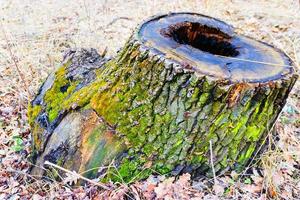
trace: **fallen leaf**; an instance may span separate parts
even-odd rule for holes
[[[224,194],[225,189],[221,184],[217,183],[215,183],[213,187],[213,189],[216,195],[220,196]]]
[[[271,198],[275,198],[277,195],[277,193],[274,187],[273,186],[269,186],[268,189],[268,194]]]
[[[260,193],[262,189],[262,186],[260,185],[256,185],[252,184],[250,185],[248,184],[244,186],[243,189],[245,192],[252,193],[252,194],[255,193]]]

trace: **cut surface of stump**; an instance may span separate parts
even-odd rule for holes
[[[112,180],[129,182],[145,178],[154,173],[173,175],[188,172],[195,177],[202,174],[211,176],[212,164],[217,173],[222,173],[230,169],[242,170],[265,143],[266,138],[284,105],[289,93],[298,77],[294,69],[292,61],[281,51],[269,45],[235,33],[234,28],[219,20],[198,14],[190,13],[173,13],[166,15],[154,17],[139,26],[119,53],[111,60],[100,56],[94,50],[78,49],[69,51],[65,56],[62,66],[45,81],[29,108],[29,122],[32,128],[33,140],[33,151],[32,160],[37,165],[32,168],[32,174],[41,175],[47,173],[41,168],[46,160],[57,164],[72,171],[74,170],[90,178],[100,176],[102,181]]]
[[[138,32],[138,38],[142,43],[159,51],[165,56],[172,58],[178,62],[191,66],[197,72],[201,75],[206,74],[221,79],[226,79],[235,82],[264,82],[276,79],[280,79],[281,76],[291,73],[292,68],[290,59],[284,54],[270,45],[260,42],[244,36],[235,34],[233,28],[221,21],[201,15],[187,14],[172,14],[155,18],[143,24]]]

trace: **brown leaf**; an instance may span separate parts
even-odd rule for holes
[[[260,193],[262,189],[262,185],[258,185],[250,184],[252,185],[248,184],[246,184],[243,186],[243,190],[246,192],[254,194],[252,193]]]
[[[182,175],[181,175],[178,180],[177,183],[181,185],[181,186],[185,186],[189,185],[190,180],[191,176],[190,174],[186,173]]]
[[[271,185],[268,189],[268,194],[271,198],[275,198],[277,195],[277,193],[274,187],[272,186]]]
[[[221,196],[223,194],[224,194],[225,189],[221,184],[217,183],[215,185],[214,183],[213,189],[216,195]]]

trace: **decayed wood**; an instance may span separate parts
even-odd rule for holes
[[[40,167],[46,160],[71,170],[75,170],[89,177],[102,176],[102,180],[127,181],[144,178],[153,173],[171,174],[176,175],[183,172],[190,172],[195,176],[202,174],[211,175],[210,159],[213,159],[215,173],[221,173],[231,168],[242,169],[264,142],[265,136],[270,130],[285,103],[287,97],[297,78],[292,61],[282,52],[271,46],[234,33],[233,28],[223,22],[202,15],[187,13],[177,13],[153,18],[145,22],[139,27],[116,57],[110,60],[101,57],[93,50],[75,50],[68,53],[61,67],[47,79],[29,109],[29,116],[33,137],[33,162]],[[31,173],[42,175],[44,171],[34,166]],[[211,152],[214,158],[209,158]]]

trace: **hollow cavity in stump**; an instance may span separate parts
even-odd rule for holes
[[[264,143],[267,134],[275,122],[297,78],[292,61],[281,51],[269,45],[235,33],[233,28],[225,23],[210,17],[192,13],[173,13],[166,15],[155,17],[143,23],[133,34],[120,52],[113,59],[107,59],[98,55],[95,50],[78,49],[69,51],[66,55],[62,66],[46,80],[29,108],[29,121],[32,128],[33,140],[33,161],[37,166],[33,167],[32,174],[41,175],[45,173],[40,167],[47,160],[90,177],[101,176],[101,180],[128,181],[145,178],[153,173],[170,174],[176,175],[187,171],[196,176],[200,174],[211,175],[210,152],[213,156],[213,164],[217,173],[222,173],[229,169],[241,170]]]

